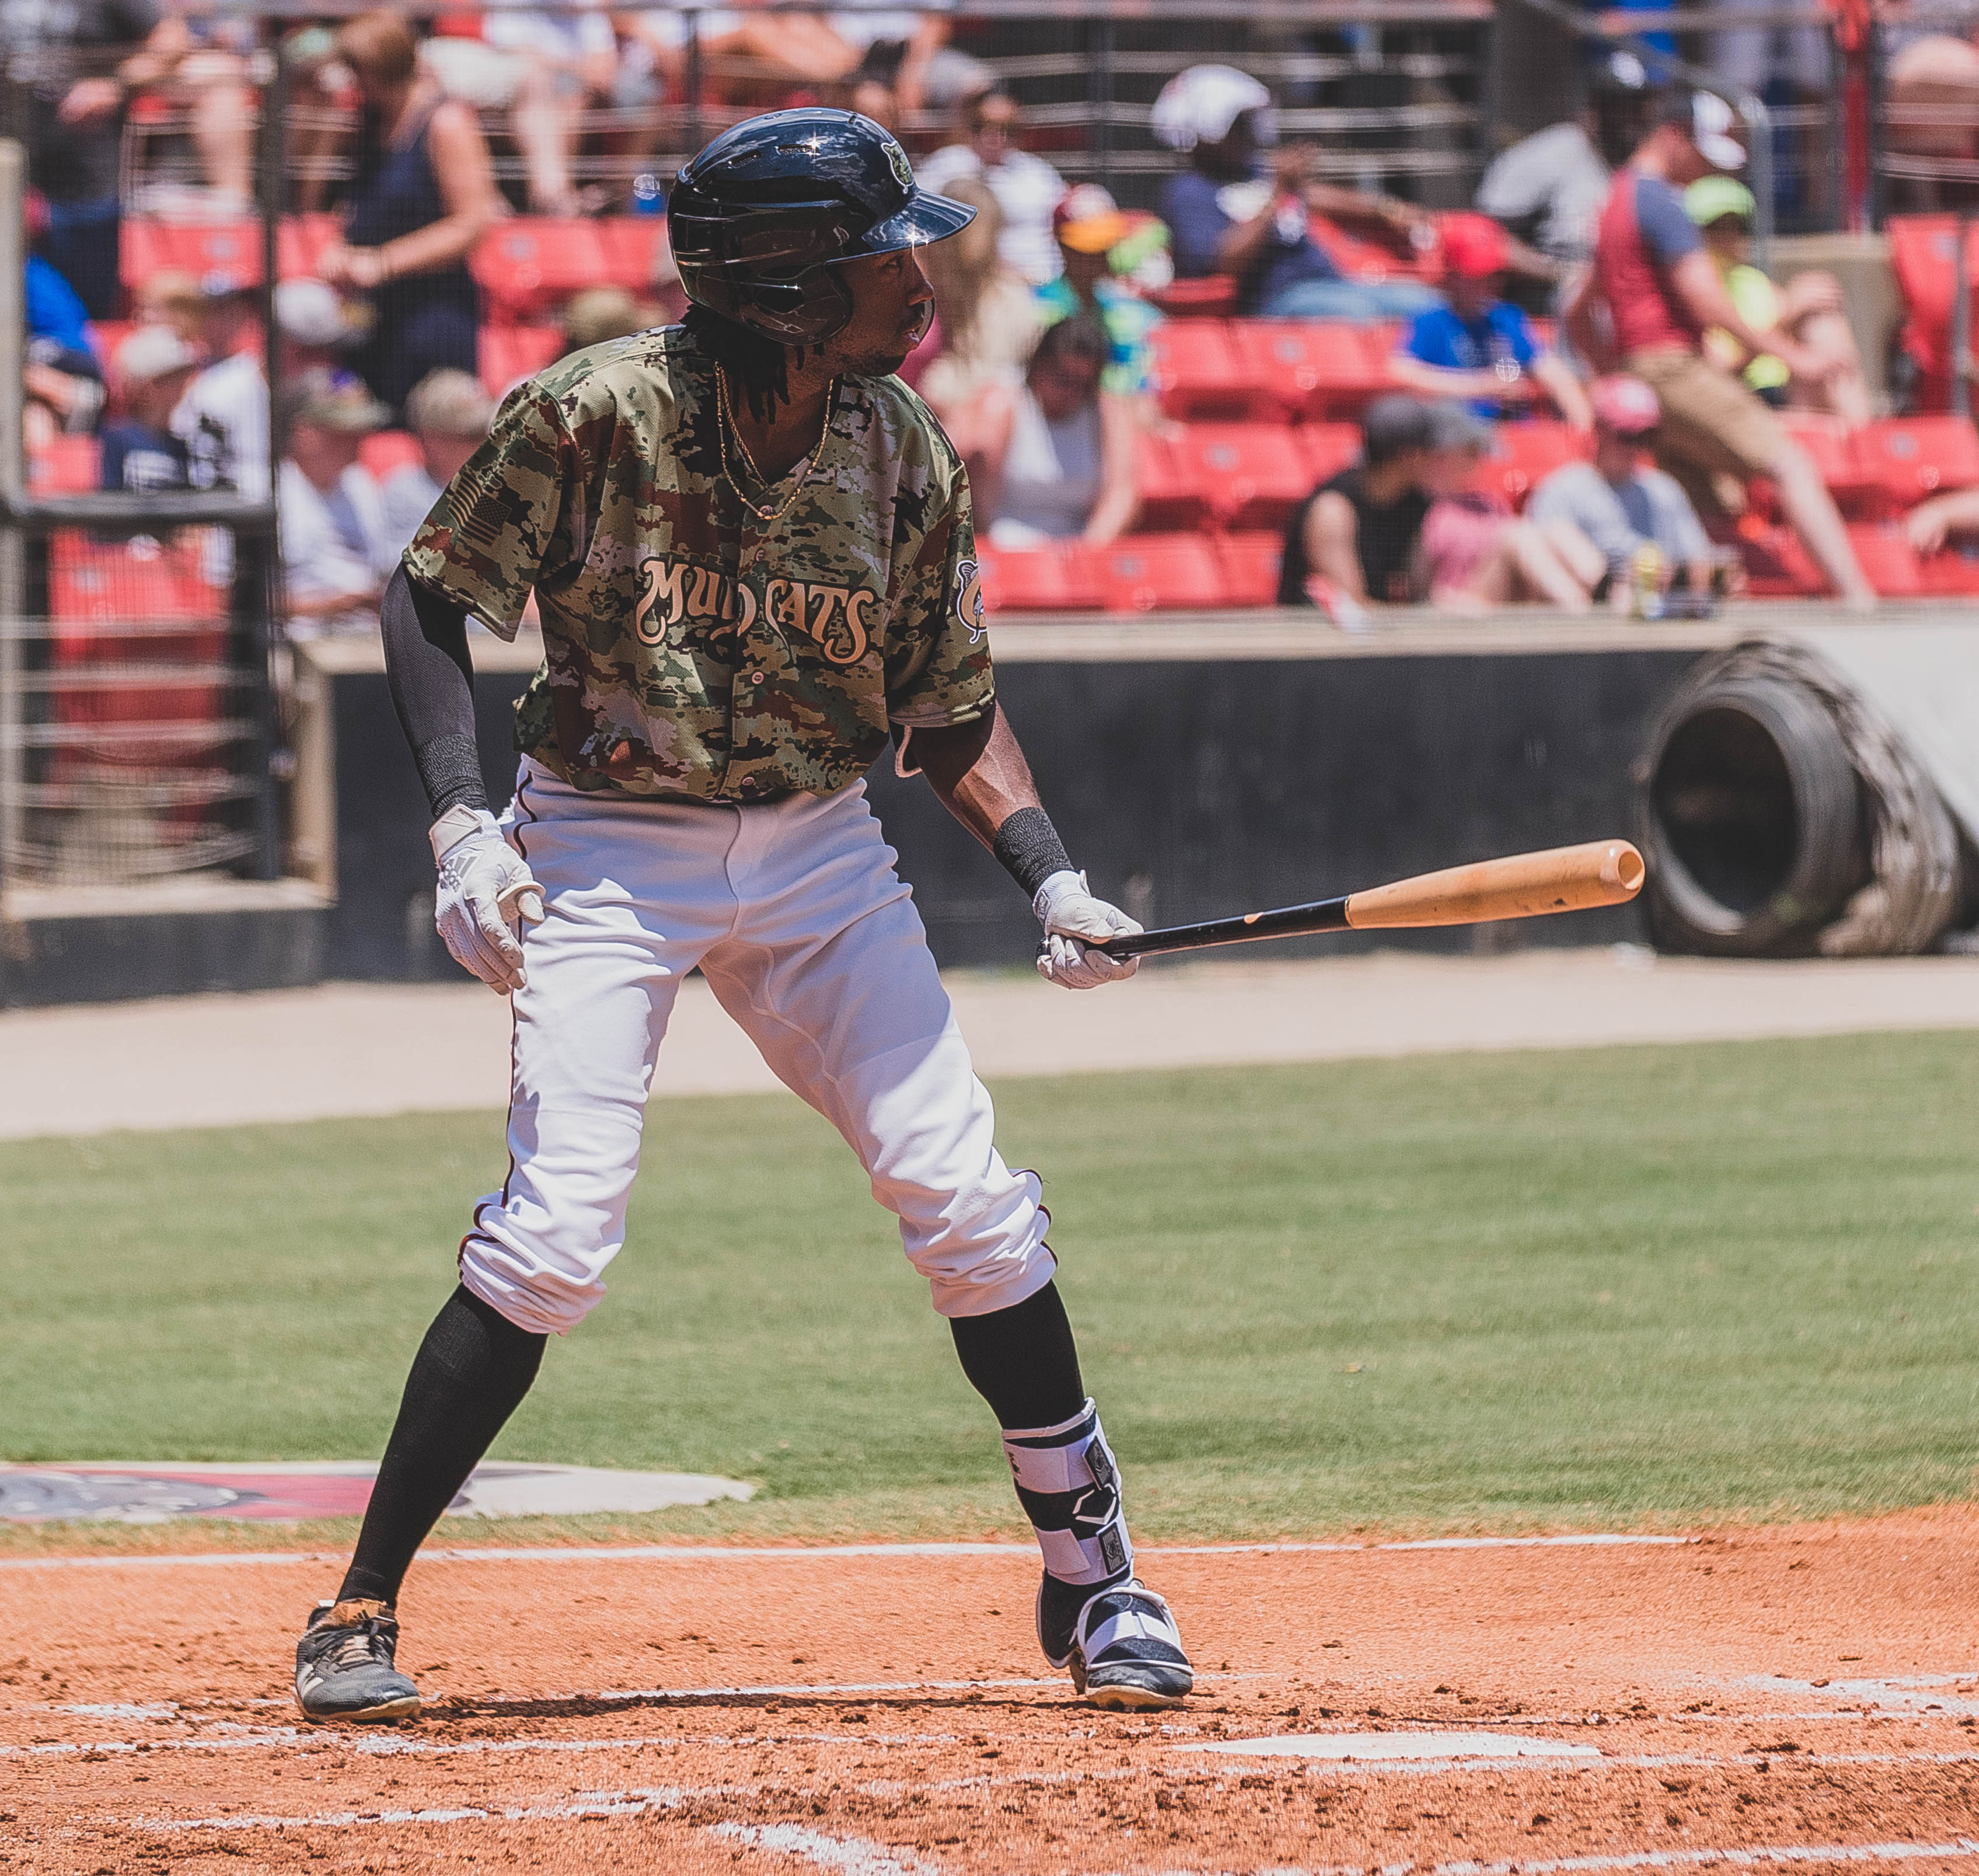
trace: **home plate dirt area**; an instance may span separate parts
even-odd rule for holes
[[[1035,1564],[1015,1547],[443,1553],[417,1565],[404,1599],[402,1656],[432,1697],[416,1724],[373,1729],[303,1725],[287,1699],[286,1659],[303,1615],[337,1574],[329,1557],[129,1556],[0,1559],[0,1865],[12,1871],[523,1869],[956,1876],[974,1872],[1614,1870],[1792,1865],[1979,1869],[1979,1514],[1947,1510],[1849,1524],[1743,1529],[1694,1539],[1146,1550],[1142,1573],[1175,1600],[1202,1672],[1199,1695],[1178,1712],[1129,1717],[1087,1709],[1036,1658],[1029,1632]]]

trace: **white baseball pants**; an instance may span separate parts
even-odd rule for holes
[[[523,930],[526,985],[515,993],[509,1178],[478,1205],[459,1254],[462,1282],[519,1327],[537,1333],[568,1331],[602,1298],[605,1270],[621,1248],[652,1072],[680,982],[696,966],[781,1079],[836,1125],[866,1167],[876,1199],[899,1216],[904,1249],[945,1317],[983,1314],[1019,1304],[1049,1281],[1055,1268],[1037,1175],[1006,1167],[993,1145],[992,1102],[974,1074],[917,915],[859,784],[826,799],[804,796],[750,807],[642,803],[578,791],[526,759],[502,828],[543,887],[546,918]]]

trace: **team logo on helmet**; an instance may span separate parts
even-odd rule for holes
[[[885,145],[886,153],[893,173],[903,187],[911,192],[916,186],[909,158],[903,147],[898,141],[890,137]]]
[[[956,589],[954,608],[958,621],[969,631],[971,645],[980,642],[986,635],[980,568],[975,559],[964,559],[958,563]]]

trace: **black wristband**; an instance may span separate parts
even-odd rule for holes
[[[1073,870],[1069,855],[1048,815],[1040,807],[1027,807],[1014,812],[998,827],[993,845],[993,857],[1008,870],[1029,897],[1033,897],[1044,880],[1057,872]]]
[[[433,818],[437,820],[454,806],[462,805],[475,809],[486,809],[490,806],[480,768],[476,744],[472,737],[456,734],[438,735],[413,750],[416,764],[429,799]]]

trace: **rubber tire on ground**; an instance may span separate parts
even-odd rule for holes
[[[1637,837],[1647,860],[1647,910],[1652,936],[1661,950],[1734,956],[1798,956],[1814,951],[1818,932],[1867,877],[1861,788],[1840,730],[1818,696],[1795,684],[1765,676],[1728,676],[1682,694],[1656,723],[1645,757],[1636,768]],[[1757,903],[1739,906],[1699,879],[1682,850],[1697,847],[1666,815],[1669,793],[1702,752],[1706,772],[1715,731],[1722,730],[1759,748],[1755,733],[1776,752],[1792,803],[1791,852],[1777,879]]]

